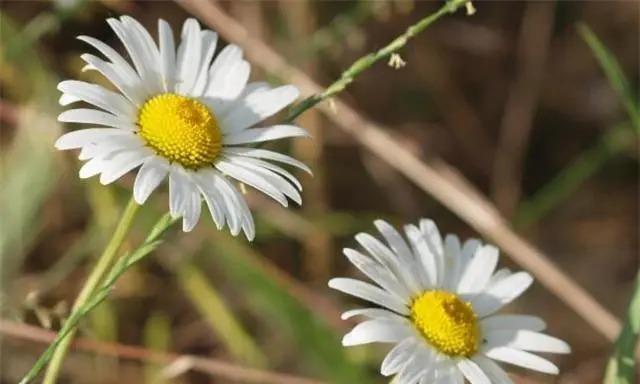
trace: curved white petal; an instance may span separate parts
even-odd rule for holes
[[[408,315],[409,312],[407,307],[402,302],[383,290],[366,282],[348,278],[334,278],[329,281],[329,287],[382,306],[403,315]]]
[[[394,346],[385,357],[381,365],[380,371],[382,375],[387,376],[395,374],[400,371],[410,357],[415,354],[416,345],[413,336],[406,338]]]
[[[262,149],[254,148],[230,147],[228,148],[224,148],[224,153],[251,158],[270,160],[290,165],[299,168],[312,175],[311,169],[303,163],[292,157],[273,151]]]
[[[288,204],[287,199],[281,191],[270,183],[263,177],[250,170],[236,165],[226,161],[218,161],[215,165],[216,168],[225,174],[253,187],[269,196],[280,203],[282,205],[286,207]]]
[[[342,320],[347,320],[353,317],[358,316],[363,316],[370,319],[383,318],[396,318],[398,315],[393,312],[380,308],[358,308],[360,309],[355,309],[344,312],[340,315]]]
[[[172,30],[168,23],[164,19],[159,19],[158,24],[160,66],[162,75],[164,91],[167,92],[171,92],[175,89],[176,75],[176,59],[175,44]]]
[[[130,131],[136,130],[136,125],[132,122],[124,120],[117,116],[97,109],[80,108],[78,109],[71,109],[63,111],[58,117],[58,121],[63,122],[78,123],[102,125],[102,126],[118,128]]]
[[[533,282],[533,278],[527,272],[517,272],[492,285],[484,292],[477,295],[470,300],[478,317],[484,317],[498,310],[522,294]]]
[[[118,179],[131,170],[137,167],[141,164],[148,158],[152,156],[152,152],[146,148],[141,148],[136,150],[120,152],[106,162],[106,166],[101,173],[100,182],[101,184],[106,185],[111,183]]]
[[[246,129],[242,131],[223,136],[223,143],[226,145],[236,145],[241,144],[256,143],[275,140],[290,137],[310,137],[308,132],[302,128],[290,125],[277,125],[264,128],[254,128]]]
[[[299,92],[295,86],[287,85],[268,90],[263,90],[249,94],[243,99],[239,99],[235,105],[225,114],[220,122],[224,133],[233,133],[241,131],[275,114],[293,102],[298,97]]]
[[[490,245],[485,245],[479,249],[463,271],[462,276],[457,287],[457,292],[463,294],[481,292],[489,282],[498,262],[499,254],[498,249]]]
[[[127,121],[135,121],[137,111],[134,105],[129,102],[125,97],[117,93],[108,90],[101,86],[81,81],[73,80],[67,80],[58,83],[58,90],[75,98],[96,106],[115,115],[124,117]]]
[[[201,59],[200,68],[194,84],[194,88],[191,90],[190,94],[195,97],[202,96],[208,84],[208,77],[209,65],[213,57],[217,45],[218,37],[217,33],[207,30],[200,31],[201,44],[203,52]]]
[[[491,384],[490,380],[481,368],[474,362],[470,360],[466,359],[462,359],[457,362],[457,367],[471,384]]]
[[[359,345],[377,342],[397,342],[411,335],[412,333],[408,325],[396,321],[385,319],[374,319],[362,322],[358,324],[348,333],[343,338],[341,343],[345,346],[350,346]]]
[[[120,67],[115,64],[107,62],[91,54],[84,54],[80,56],[88,65],[82,70],[91,69],[96,70],[106,78],[135,105],[139,107],[145,102],[145,94],[139,77],[129,73],[127,69]]]
[[[144,203],[150,195],[166,177],[169,169],[169,163],[163,158],[157,156],[153,156],[146,161],[144,163],[138,172],[134,184],[133,194],[135,201],[139,204],[144,204]]]
[[[540,318],[536,316],[507,314],[500,315],[495,315],[482,319],[480,323],[482,327],[483,333],[494,330],[509,329],[513,330],[516,329],[524,329],[534,331],[543,331],[546,327],[546,323]]]
[[[512,380],[508,376],[504,370],[493,361],[481,355],[475,355],[472,359],[485,373],[489,378],[493,384],[513,384]]]
[[[493,359],[521,367],[549,374],[558,374],[559,372],[558,368],[551,362],[543,358],[528,352],[508,347],[497,347],[486,351],[485,355]]]
[[[350,262],[368,277],[384,289],[395,296],[399,300],[405,304],[407,304],[411,295],[405,286],[401,284],[393,274],[389,270],[370,258],[352,249],[345,248],[343,252]]]
[[[96,144],[109,137],[114,136],[133,136],[130,132],[115,128],[88,128],[69,132],[59,137],[54,144],[56,149],[65,150],[80,148],[87,145]]]
[[[564,354],[569,353],[571,350],[568,344],[562,340],[545,334],[527,330],[492,330],[483,334],[483,336],[487,341],[487,346],[504,346],[532,352],[540,352]]]
[[[176,88],[177,92],[184,95],[189,95],[194,87],[199,71],[199,67],[201,63],[202,47],[202,41],[200,35],[200,28],[198,23],[194,18],[189,18],[184,22],[181,37],[182,40],[179,46],[177,56],[177,68],[178,80]]]

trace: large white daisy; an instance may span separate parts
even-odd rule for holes
[[[536,316],[507,314],[496,314],[500,309],[524,292],[534,280],[526,271],[513,273],[506,269],[501,269],[494,273],[498,262],[498,249],[490,245],[483,245],[474,238],[461,245],[457,235],[447,235],[443,241],[434,221],[423,219],[418,226],[408,225],[404,227],[409,243],[389,224],[380,220],[374,222],[387,244],[368,234],[361,233],[355,237],[367,252],[369,257],[353,249],[345,249],[344,254],[358,269],[375,282],[378,286],[350,278],[334,278],[329,283],[330,287],[376,304],[380,307],[350,310],[341,315],[345,319],[362,315],[366,320],[355,326],[343,339],[343,345],[348,346],[377,342],[396,344],[383,361],[380,372],[384,375],[396,375],[394,384],[462,384],[465,378],[473,384],[512,383],[504,370],[496,364],[495,360],[546,373],[558,374],[555,364],[531,352],[554,353],[569,353],[571,348],[563,341],[540,332],[545,329],[545,322]]]
[[[68,133],[59,138],[55,145],[62,150],[81,148],[79,159],[87,161],[79,171],[80,178],[85,178],[100,174],[100,183],[109,184],[140,165],[133,188],[134,199],[141,205],[165,178],[169,179],[169,208],[174,217],[183,217],[183,230],[190,231],[199,220],[203,198],[218,229],[227,224],[235,236],[242,230],[250,240],[254,235],[254,223],[244,198],[226,176],[255,187],[287,207],[288,198],[301,204],[300,183],[293,175],[272,162],[287,164],[310,172],[304,164],[286,155],[265,149],[252,148],[245,145],[289,137],[307,136],[306,130],[292,125],[254,126],[293,102],[298,96],[298,89],[289,85],[273,88],[262,82],[248,83],[250,66],[243,58],[242,50],[234,45],[227,45],[214,59],[218,38],[215,32],[201,29],[195,19],[185,20],[177,50],[170,26],[163,20],[158,21],[158,46],[140,23],[129,16],[106,20],[123,44],[133,65],[102,41],[86,36],[78,37],[102,54],[104,59],[88,53],[81,56],[87,64],[86,69],[96,70],[109,80],[119,92],[109,90],[99,85],[74,80],[62,81],[57,88],[63,93],[59,103],[66,105],[82,101],[93,107],[67,110],[58,117],[60,121],[98,126]]]

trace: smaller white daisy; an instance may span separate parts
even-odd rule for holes
[[[61,122],[91,124],[91,128],[73,131],[57,139],[56,146],[59,150],[80,149],[79,159],[87,161],[80,170],[81,179],[100,174],[100,183],[108,185],[139,166],[133,189],[135,201],[142,205],[165,178],[169,178],[169,208],[173,217],[183,217],[183,231],[193,230],[200,216],[203,198],[218,229],[227,224],[235,236],[242,230],[250,241],[254,236],[254,222],[245,200],[228,178],[248,184],[287,207],[289,198],[301,205],[301,185],[293,175],[274,163],[287,164],[310,172],[309,168],[295,159],[274,151],[249,147],[255,144],[283,138],[309,136],[305,130],[293,125],[257,125],[295,101],[299,91],[290,85],[273,88],[262,82],[249,83],[250,67],[239,47],[229,44],[215,56],[218,39],[216,32],[201,29],[195,18],[186,20],[177,43],[167,22],[159,19],[157,44],[146,29],[132,17],[106,20],[125,47],[131,63],[104,42],[85,35],[78,38],[96,49],[104,58],[89,54],[80,56],[87,64],[86,68],[100,73],[112,83],[116,91],[81,81],[62,81],[57,88],[63,93],[60,99],[62,106],[83,101],[92,107],[67,110],[58,117]]]
[[[423,218],[418,226],[408,225],[404,227],[409,243],[388,223],[380,220],[374,222],[387,244],[363,232],[355,237],[370,256],[365,255],[353,249],[345,249],[344,254],[358,269],[375,282],[378,286],[350,278],[334,278],[329,283],[330,287],[373,303],[380,307],[350,310],[341,315],[344,320],[358,315],[367,318],[343,337],[343,345],[348,346],[379,342],[396,344],[382,362],[381,373],[386,376],[396,375],[394,384],[462,384],[465,378],[472,384],[501,384],[512,383],[506,373],[494,360],[550,374],[558,374],[558,368],[551,362],[533,353],[570,353],[570,348],[564,341],[542,333],[546,326],[542,319],[531,315],[496,314],[500,309],[522,294],[533,283],[533,278],[526,272],[511,273],[507,268],[495,271],[498,261],[498,249],[490,245],[482,245],[477,239],[469,239],[462,246],[456,235],[447,235],[444,242],[434,222]]]

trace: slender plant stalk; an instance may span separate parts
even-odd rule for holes
[[[424,30],[444,15],[454,13],[471,0],[449,0],[440,8],[436,12],[429,15],[407,28],[407,30],[384,47],[375,52],[370,53],[358,59],[346,70],[342,74],[340,78],[326,88],[322,93],[310,96],[293,107],[290,111],[285,121],[290,122],[294,120],[305,111],[322,101],[344,90],[355,78],[380,60],[388,57],[402,48],[406,45],[408,41]]]
[[[99,304],[106,299],[119,277],[123,274],[132,266],[140,261],[159,246],[161,242],[160,238],[169,227],[175,223],[179,219],[174,219],[167,213],[156,223],[143,243],[130,254],[128,254],[116,261],[114,266],[106,275],[102,283],[98,286],[90,297],[82,304],[76,307],[66,321],[55,339],[42,354],[29,371],[20,382],[20,384],[27,384],[36,378],[39,373],[50,360],[57,351],[58,346],[67,340],[70,340],[79,322]]]
[[[129,230],[139,206],[132,197],[128,203],[112,236],[105,249],[97,262],[74,303],[73,310],[74,311],[86,304],[91,297],[111,266],[112,266],[125,237]],[[51,359],[51,362],[47,369],[43,384],[55,384],[62,364],[74,335],[75,330],[71,329],[67,337],[60,342]]]
[[[636,132],[640,135],[640,108],[638,105],[638,101],[634,96],[628,81],[617,60],[613,54],[609,51],[605,45],[589,27],[585,24],[578,24],[577,29],[583,39],[588,45],[594,56],[598,61],[608,80],[613,89],[618,93],[621,101],[624,106]]]
[[[635,367],[636,363],[635,353],[640,334],[640,271],[638,271],[634,291],[626,314],[623,328],[614,346],[614,351],[609,359],[605,375],[605,384],[631,384],[635,383],[636,369]]]

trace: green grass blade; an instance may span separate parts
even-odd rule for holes
[[[618,94],[627,112],[636,132],[640,134],[640,109],[631,89],[628,81],[618,62],[615,57],[607,48],[604,44],[586,24],[578,24],[578,30],[581,36],[591,49],[593,54],[598,61],[612,87]]]
[[[625,319],[623,328],[615,344],[613,353],[609,360],[606,371],[605,378],[605,384],[634,384],[636,376],[636,360],[635,353],[639,338],[640,332],[640,270],[636,279],[635,286]]]

